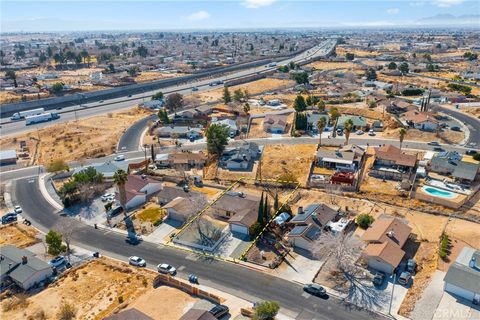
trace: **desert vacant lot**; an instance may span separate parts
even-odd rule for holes
[[[77,123],[73,122],[69,122],[58,124],[33,132],[11,137],[3,138],[0,141],[0,148],[5,150],[17,148],[20,141],[25,140],[30,151],[30,164],[47,164],[55,159],[62,159],[66,161],[77,160],[111,154],[115,149],[119,139],[125,130],[136,121],[150,114],[143,109],[137,108],[114,113],[110,113],[80,120]]]
[[[295,177],[300,184],[304,186],[306,184],[317,145],[313,144],[307,145],[267,145],[264,150],[262,156],[262,179],[277,179],[286,174],[290,174]],[[257,179],[259,173],[257,169]]]
[[[35,228],[27,226],[23,224],[10,224],[12,225],[4,226],[0,227],[0,235],[1,233],[0,242],[0,246],[7,245],[13,245],[18,247],[23,248],[33,245],[40,241],[40,240],[36,238],[38,232]]]

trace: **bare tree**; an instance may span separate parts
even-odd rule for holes
[[[70,261],[70,246],[72,239],[73,234],[75,233],[77,229],[75,226],[75,220],[71,218],[66,217],[62,217],[57,223],[55,229],[62,235],[62,239],[65,243],[67,248],[67,254]]]

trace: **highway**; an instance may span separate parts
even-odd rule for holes
[[[280,305],[291,313],[304,315],[307,319],[337,319],[341,320],[354,319],[385,319],[380,316],[346,303],[332,296],[327,299],[323,299],[303,294],[302,287],[295,283],[248,268],[230,263],[200,257],[194,254],[154,244],[144,242],[136,246],[125,244],[124,235],[108,230],[96,229],[72,218],[75,227],[72,244],[94,251],[98,251],[105,255],[125,261],[132,255],[136,255],[145,259],[151,268],[160,263],[168,263],[180,268],[179,277],[185,278],[190,273],[195,273],[199,278],[201,283],[218,289],[253,302],[260,300],[277,300]],[[43,197],[39,190],[37,178],[19,180],[14,183],[13,202],[21,204],[24,212],[22,215],[32,221],[34,226],[45,232],[54,227],[59,218],[59,214]]]
[[[197,86],[199,92],[217,89],[222,86],[218,85],[214,86],[209,85],[214,82],[226,81],[268,71],[275,70],[278,65],[285,65],[292,61],[296,63],[299,63],[326,56],[336,44],[336,40],[330,39],[294,57],[277,62],[275,66],[264,65],[239,71],[213,78],[201,79],[191,82],[179,85],[167,87],[158,90],[150,91],[134,95],[102,101],[83,104],[80,99],[79,104],[66,106],[59,110],[53,110],[60,114],[61,118],[57,121],[40,123],[33,126],[26,126],[24,120],[12,122],[9,118],[1,118],[1,133],[3,137],[15,134],[32,131],[55,124],[89,117],[97,115],[129,108],[148,99],[156,92],[161,91],[166,94],[176,92],[186,95],[192,94],[192,88]]]

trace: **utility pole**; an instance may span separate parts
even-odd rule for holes
[[[144,150],[144,155],[145,159],[144,157],[145,167],[145,174],[148,174],[148,167],[147,154],[147,150],[148,144],[144,144],[143,146]]]

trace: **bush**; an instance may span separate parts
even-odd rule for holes
[[[257,222],[251,226],[249,230],[250,235],[253,235],[251,236],[256,237],[261,231],[263,227],[261,223]]]
[[[258,303],[257,303],[254,309],[254,314],[253,319],[256,320],[270,320],[274,319],[278,312],[280,307],[277,301],[263,301]]]
[[[357,217],[356,221],[357,225],[361,228],[363,229],[367,229],[374,221],[375,220],[372,215],[366,214],[361,214]]]
[[[58,315],[58,319],[61,320],[70,320],[75,318],[76,313],[76,309],[71,305],[65,302],[60,306],[60,309]]]
[[[157,220],[152,224],[156,227],[160,225],[161,223],[162,225],[162,219],[159,219]]]
[[[447,234],[442,234],[441,240],[440,242],[439,255],[442,260],[447,260],[449,245],[450,242]]]
[[[123,296],[119,296],[118,299],[118,303],[121,304],[125,301],[124,300]]]
[[[402,93],[403,96],[416,96],[421,95],[424,91],[423,89],[417,88],[407,88],[403,90]]]

